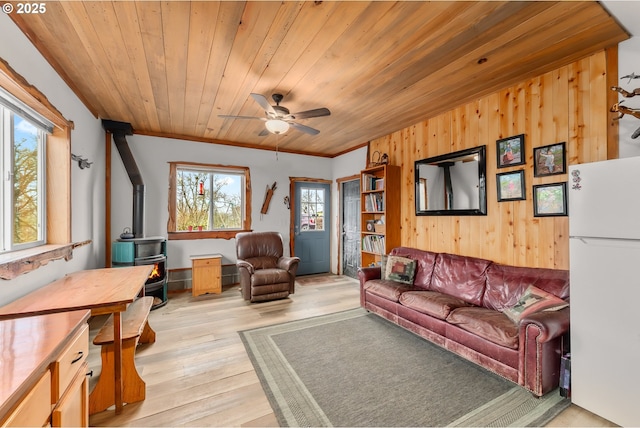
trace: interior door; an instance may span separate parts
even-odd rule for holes
[[[297,181],[295,184],[294,255],[300,258],[297,275],[303,275],[330,272],[330,223],[328,219],[331,211],[330,202],[330,187],[329,183],[319,182]]]
[[[353,180],[342,183],[341,200],[342,209],[341,216],[341,222],[342,234],[341,232],[342,256],[341,265],[343,274],[353,278],[357,278],[357,270],[360,265],[360,206],[360,180]]]

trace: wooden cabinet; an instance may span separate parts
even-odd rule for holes
[[[75,337],[70,340],[69,344],[52,365],[53,380],[52,391],[52,402],[55,406],[52,415],[52,426],[56,427],[69,426],[88,426],[88,382],[86,376],[88,365],[86,361],[89,350],[89,330],[86,324]]]
[[[387,254],[391,249],[400,245],[400,167],[391,165],[380,165],[361,170],[361,266],[372,266],[381,264],[381,254]]]
[[[74,311],[63,313],[22,318],[0,322],[0,348],[6,356],[0,365],[0,427],[21,426],[88,426],[88,383],[86,378],[87,366],[86,360],[89,347],[89,332],[87,322],[91,311]]]
[[[208,254],[204,255],[197,255],[191,256],[192,262],[192,296],[197,296],[208,293],[213,293],[218,294],[222,292],[221,277],[221,262],[222,256],[219,254]]]
[[[88,380],[86,374],[88,371],[88,365],[85,361],[80,367],[75,377],[66,390],[57,404],[52,413],[52,427],[81,427],[88,426]]]
[[[14,411],[10,413],[2,425],[4,427],[30,427],[44,426],[48,424],[51,411],[51,373],[47,370],[36,382],[26,395],[20,401]]]

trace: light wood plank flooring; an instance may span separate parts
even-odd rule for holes
[[[226,287],[221,295],[205,295],[194,298],[188,293],[170,295],[168,305],[151,312],[149,321],[157,334],[157,343],[139,346],[136,357],[137,368],[147,384],[146,399],[142,402],[125,405],[122,415],[116,415],[113,409],[90,416],[90,425],[98,426],[277,426],[277,422],[240,338],[238,331],[346,310],[359,307],[359,293],[357,280],[329,275],[301,277],[295,293],[287,299],[257,304],[248,304],[241,299],[237,285]],[[548,426],[616,426],[609,422],[573,405],[552,421]],[[89,364],[94,373],[89,385],[93,388],[100,371],[100,349],[91,345]],[[90,322],[92,339],[105,319],[97,316]]]

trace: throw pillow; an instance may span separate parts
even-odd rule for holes
[[[544,291],[532,285],[530,285],[513,307],[507,308],[503,311],[504,314],[517,324],[524,317],[535,312],[546,311],[554,311],[570,306],[567,302],[552,294]]]
[[[416,267],[416,261],[408,258],[396,256],[388,256],[386,261],[385,278],[386,279],[408,284],[413,284]]]
[[[381,279],[385,280],[388,279],[386,269],[388,257],[392,257],[392,255],[382,254],[381,257],[381,264],[380,262],[381,270]],[[408,258],[408,256],[400,255],[396,255],[396,257],[401,257]]]

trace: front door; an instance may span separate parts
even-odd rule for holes
[[[341,200],[342,209],[341,216],[342,238],[342,273],[347,276],[357,279],[357,270],[360,263],[360,180],[353,180],[342,183]]]
[[[322,182],[295,181],[294,251],[295,255],[300,258],[297,274],[303,275],[330,272],[330,224],[329,220],[331,211],[330,204],[330,184]]]

